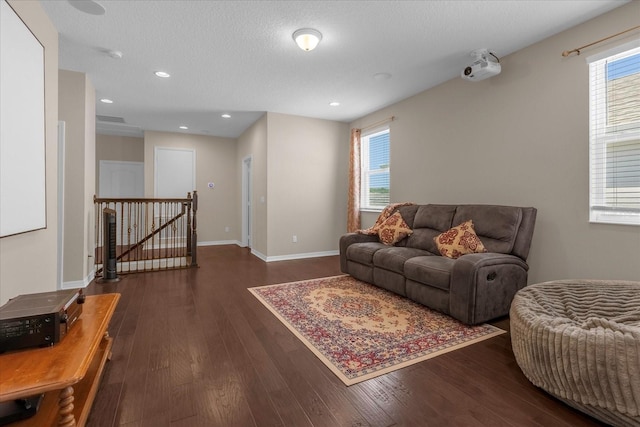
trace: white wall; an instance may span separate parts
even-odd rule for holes
[[[47,228],[45,229],[0,239],[0,305],[17,295],[55,290],[57,278],[57,142],[58,98],[58,33],[38,2],[15,1],[11,0],[9,3],[45,48],[45,122],[46,168]]]
[[[503,73],[485,81],[473,83],[457,78],[352,123],[352,127],[359,127],[392,115],[397,118],[391,125],[391,201],[414,201],[420,203],[478,203],[533,206],[539,210],[529,261],[530,268],[529,283],[566,278],[598,278],[640,280],[640,227],[590,224],[588,218],[589,177],[588,164],[588,68],[584,57],[630,39],[623,37],[583,51],[581,56],[562,57],[560,52],[583,45],[636,25],[640,14],[640,2],[634,1],[609,13],[501,59]],[[362,226],[370,225],[376,215],[365,215]]]

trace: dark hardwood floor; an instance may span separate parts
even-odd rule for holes
[[[515,363],[508,333],[349,387],[345,385],[246,290],[250,287],[340,274],[337,257],[330,257],[266,263],[251,255],[249,250],[231,245],[198,248],[200,268],[121,276],[122,280],[114,284],[90,284],[86,294],[120,292],[122,296],[109,330],[114,339],[113,357],[107,366],[88,422],[90,426],[326,426],[596,426],[601,424],[556,400],[529,383]],[[508,318],[493,323],[508,330]]]

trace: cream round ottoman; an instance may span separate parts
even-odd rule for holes
[[[614,426],[640,426],[640,282],[589,280],[563,280],[536,284],[524,288],[515,295],[510,310],[510,330],[513,350],[517,363],[527,378],[535,385],[575,408]]]

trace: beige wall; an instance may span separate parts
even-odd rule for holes
[[[349,127],[346,123],[273,113],[267,113],[268,165],[267,177],[268,193],[268,258],[300,254],[324,253],[337,250],[339,237],[346,229],[346,217]],[[292,235],[297,235],[297,243],[292,242]]]
[[[181,148],[195,149],[196,155],[196,187],[199,197],[197,229],[199,243],[226,241],[235,241],[239,239],[238,226],[239,222],[235,204],[237,187],[235,139],[177,133],[155,132],[147,131],[144,138],[145,188],[145,197],[154,197],[154,147]],[[208,181],[215,184],[214,190],[207,188]],[[225,227],[229,227],[230,231],[225,233]]]
[[[96,169],[98,168],[100,160],[121,161],[140,162],[144,162],[144,138],[98,134],[96,137]]]
[[[17,295],[55,290],[57,281],[57,154],[58,147],[57,138],[58,103],[58,33],[37,1],[16,1],[10,0],[9,3],[45,48],[45,117],[47,228],[40,230],[0,239],[0,305]]]
[[[85,74],[85,110],[84,143],[85,155],[83,164],[85,171],[83,201],[84,207],[83,260],[83,269],[82,280],[84,280],[86,285],[92,280],[95,274],[95,209],[93,198],[96,193],[96,170],[95,166],[96,150],[96,131],[95,127],[96,107],[96,99],[95,88]]]
[[[93,197],[95,193],[95,90],[85,74],[73,71],[59,70],[59,119],[65,122],[65,161],[64,256],[64,277],[65,287],[86,285],[92,278],[95,227]]]
[[[581,56],[562,57],[560,52],[591,42],[635,25],[640,14],[640,2],[635,1],[600,17],[501,59],[503,73],[485,81],[473,83],[457,78],[352,123],[356,128],[394,114],[397,119],[391,125],[391,193],[393,201],[413,201],[423,203],[480,203],[533,206],[539,209],[530,257],[530,283],[567,278],[602,278],[640,280],[640,227],[594,224],[589,224],[588,117],[588,67],[584,58],[596,52],[630,40],[622,37],[594,48],[585,49]],[[375,220],[369,214],[363,221],[365,226]]]
[[[237,226],[241,227],[242,209],[242,162],[246,157],[251,156],[252,162],[252,203],[253,208],[251,225],[252,231],[252,238],[251,247],[254,252],[264,257],[268,253],[267,244],[268,239],[267,230],[267,125],[267,115],[265,114],[238,138],[235,164],[237,168],[237,174],[236,213],[239,219]]]
[[[313,256],[337,250],[338,239],[346,227],[346,188],[348,145],[348,124],[273,113],[267,113],[242,134],[237,140],[175,133],[145,132],[145,192],[148,197],[153,196],[153,169],[154,147],[194,148],[197,160],[196,171],[200,202],[198,217],[198,236],[201,243],[241,241],[242,200],[242,161],[250,155],[252,159],[252,250],[259,257],[269,260],[305,254]],[[215,190],[209,190],[206,186],[207,182],[216,182]],[[292,243],[292,234],[298,236],[298,243]],[[225,233],[225,227],[230,227],[230,231]]]

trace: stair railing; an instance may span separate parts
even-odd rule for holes
[[[116,213],[116,262],[118,274],[195,267],[197,266],[197,191],[193,190],[193,196],[189,192],[186,199],[132,198],[94,198],[96,224],[95,229],[96,242],[95,257],[96,278],[102,277],[105,260],[103,256],[104,240],[103,209],[113,209]]]

